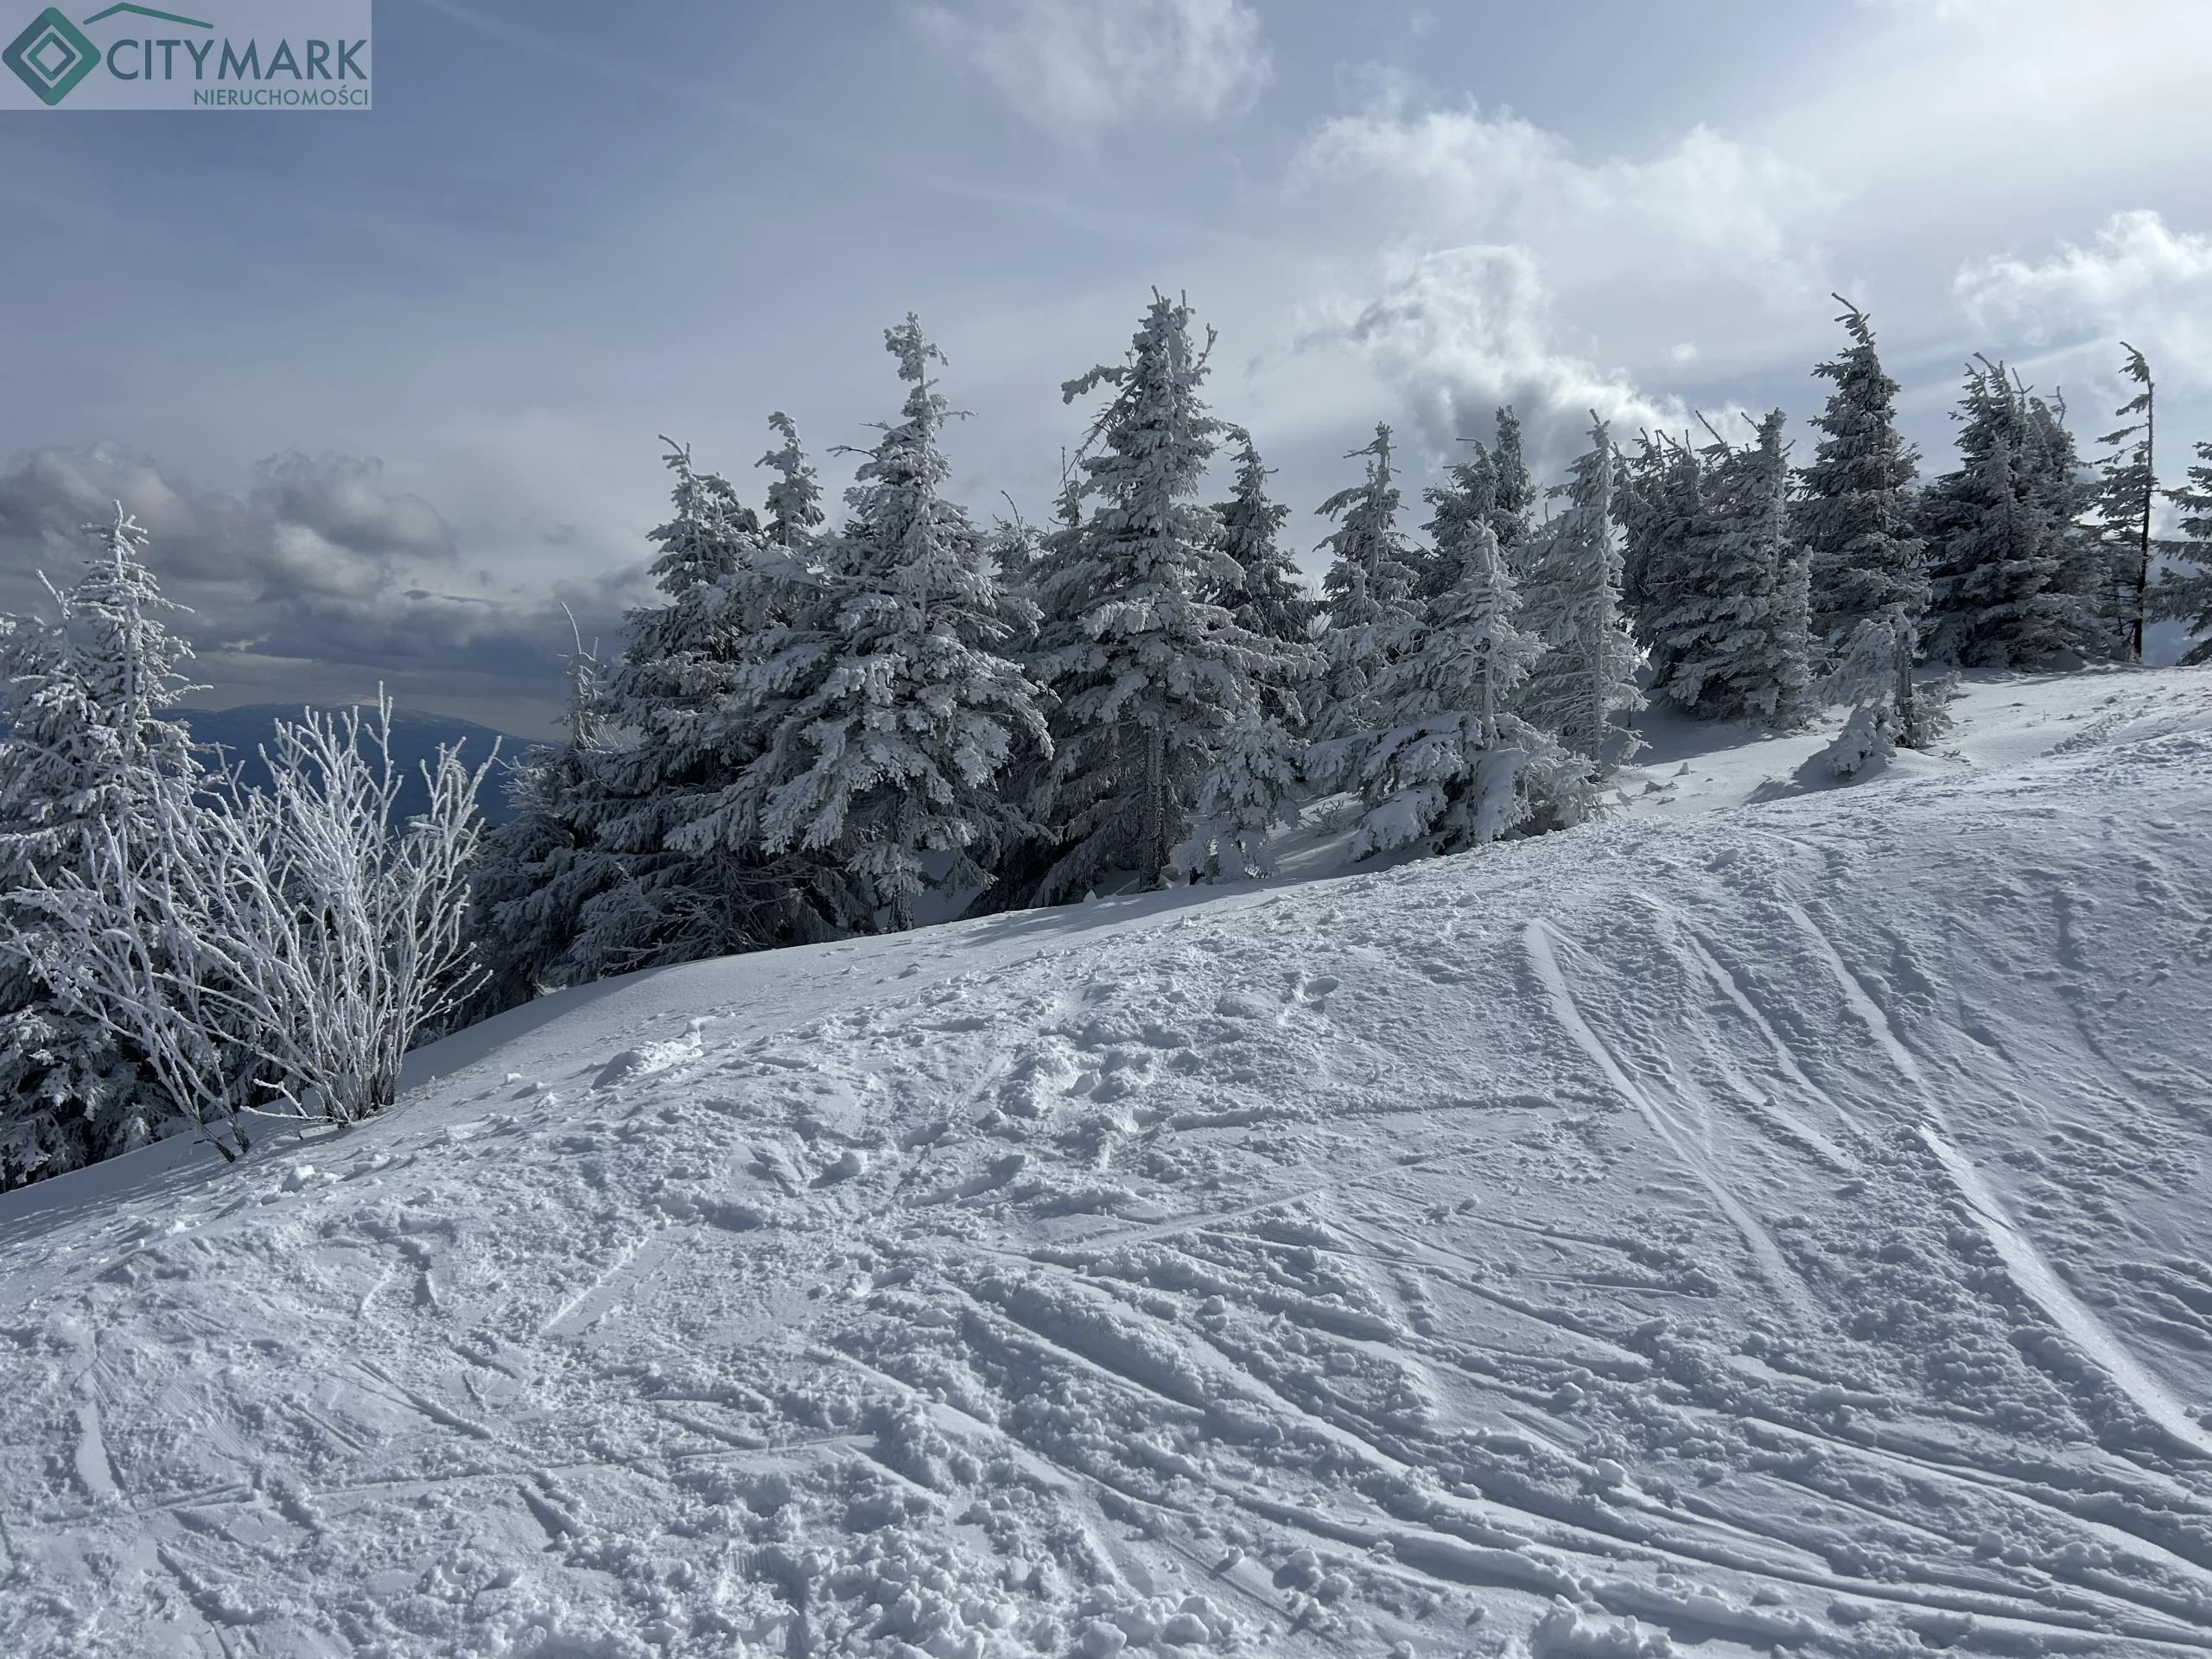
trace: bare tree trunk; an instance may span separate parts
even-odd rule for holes
[[[1158,885],[1168,861],[1167,820],[1165,770],[1165,732],[1155,724],[1146,729],[1145,805],[1141,855],[1146,861],[1144,873],[1148,884]]]
[[[1901,609],[1892,620],[1896,657],[1896,682],[1895,698],[1899,741],[1908,747],[1919,747],[1920,734],[1914,672],[1914,628]]]
[[[896,817],[896,832],[901,851],[911,857],[914,855],[915,820],[918,811],[915,798],[911,791],[902,791]],[[893,898],[894,930],[900,931],[912,931],[916,924],[913,894],[905,880],[901,880]]]
[[[2145,382],[2145,482],[2139,521],[2138,555],[2133,574],[2133,594],[2129,613],[2131,658],[2139,664],[2144,653],[2144,616],[2151,550],[2152,515],[2156,493],[2155,448],[2155,386],[2146,373]]]

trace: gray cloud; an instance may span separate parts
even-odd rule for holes
[[[588,639],[617,639],[621,609],[649,596],[641,563],[602,576],[527,592],[464,566],[452,531],[429,502],[387,488],[376,460],[284,454],[263,462],[244,498],[195,486],[139,451],[99,445],[37,449],[0,468],[0,604],[15,610],[42,608],[41,570],[59,585],[72,579],[86,547],[80,526],[105,519],[119,499],[151,535],[149,562],[168,594],[190,609],[176,626],[196,648],[195,677],[212,683],[206,702],[257,700],[276,688],[302,696],[363,696],[384,683],[400,701],[539,732],[561,695],[573,612]]]
[[[409,556],[450,560],[455,553],[452,532],[434,508],[416,496],[390,492],[383,483],[383,461],[329,454],[312,458],[294,451],[264,460],[258,467],[251,501],[276,524],[311,531],[327,544],[367,556]]]

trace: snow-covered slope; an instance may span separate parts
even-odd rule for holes
[[[1106,1655],[1176,1650],[1271,1656],[1999,1653],[2141,1656],[2212,1650],[2212,674],[2172,671],[1980,684],[1962,704],[1961,760],[1916,759],[1851,789],[1807,790],[1808,741],[1655,759],[1637,810],[1588,830],[1376,874],[1205,897],[1152,897],[658,972],[536,1005],[420,1056],[421,1084],[387,1118],[226,1167],[175,1144],[0,1200],[0,1654]]]

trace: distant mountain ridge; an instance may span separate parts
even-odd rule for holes
[[[399,804],[403,816],[418,813],[428,806],[428,793],[421,768],[435,761],[441,747],[454,747],[472,769],[492,755],[496,743],[500,761],[485,779],[479,798],[480,809],[487,823],[501,824],[513,817],[505,786],[507,766],[534,743],[457,717],[396,708],[392,719],[392,759],[405,779]],[[214,709],[181,708],[162,711],[188,727],[195,743],[220,747],[233,762],[243,764],[247,783],[259,787],[268,778],[259,753],[278,720],[298,720],[307,704],[265,703]],[[316,705],[320,713],[342,713],[351,704]]]

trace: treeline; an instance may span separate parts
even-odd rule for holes
[[[495,978],[485,1007],[651,964],[911,925],[917,915],[1061,902],[1093,890],[1263,873],[1269,844],[1306,799],[1356,792],[1353,859],[1410,847],[1440,852],[1580,823],[1597,808],[1605,774],[1636,748],[1630,717],[1649,696],[1691,715],[1797,728],[1837,701],[1851,708],[1832,758],[1839,772],[1942,734],[1944,695],[1916,670],[2137,659],[2152,600],[2212,609],[2185,582],[2152,589],[2154,389],[2139,353],[2126,365],[2142,388],[2100,474],[2082,463],[2062,405],[1980,360],[1967,376],[1957,470],[1920,483],[1866,316],[1846,306],[1847,347],[1816,372],[1832,384],[1809,456],[1794,464],[1780,410],[1740,437],[1643,433],[1624,447],[1596,416],[1567,479],[1546,490],[1531,480],[1513,410],[1421,495],[1417,534],[1386,425],[1355,455],[1364,476],[1322,504],[1330,564],[1318,595],[1300,579],[1255,439],[1206,405],[1207,352],[1186,304],[1156,295],[1123,359],[1065,383],[1065,398],[1101,397],[1048,524],[979,524],[944,496],[938,359],[912,319],[887,335],[908,396],[863,459],[835,528],[790,419],[778,413],[762,510],[673,447],[674,505],[653,569],[667,603],[632,613],[626,646],[609,664],[578,659],[569,740],[524,763],[516,822],[489,838],[477,885],[480,939]],[[1234,474],[1227,500],[1203,501],[1208,467],[1224,454]]]
[[[1284,539],[1287,518],[1249,434],[1216,417],[1204,397],[1210,347],[1183,302],[1156,296],[1123,359],[1066,383],[1065,397],[1098,401],[1050,523],[978,524],[944,493],[942,362],[912,319],[886,335],[907,395],[862,458],[834,529],[789,420],[778,414],[762,510],[673,448],[674,513],[654,534],[664,604],[632,613],[627,646],[607,665],[579,661],[569,741],[531,756],[515,782],[518,817],[487,842],[476,887],[483,946],[496,978],[486,1006],[650,964],[911,925],[918,913],[1059,902],[1098,889],[1261,871],[1269,836],[1306,794],[1349,788],[1362,793],[1361,854],[1421,841],[1441,849],[1587,817],[1623,712],[1637,705],[1637,651],[1620,613],[1621,549],[1612,529],[1618,466],[1602,424],[1548,524],[1508,433],[1431,492],[1430,545],[1408,539],[1388,429],[1364,450],[1365,478],[1323,505],[1335,562],[1319,600],[1301,582]],[[1225,447],[1236,463],[1230,499],[1202,499],[1209,465]]]
[[[1625,444],[1596,416],[1562,480],[1537,485],[1511,408],[1409,505],[1387,425],[1357,452],[1358,480],[1321,504],[1330,566],[1317,594],[1300,575],[1257,445],[1205,402],[1210,348],[1185,302],[1155,295],[1125,354],[1064,385],[1095,410],[1047,523],[978,522],[945,494],[944,360],[912,318],[885,334],[904,400],[860,459],[835,524],[791,421],[775,414],[759,505],[671,443],[672,512],[652,535],[661,602],[631,612],[619,653],[575,656],[567,734],[511,769],[515,817],[479,838],[472,778],[446,757],[427,817],[403,825],[375,743],[314,721],[275,734],[271,791],[245,791],[158,715],[183,689],[137,528],[119,512],[59,620],[0,619],[0,1185],[69,1169],[191,1121],[235,1153],[257,1116],[350,1118],[389,1101],[405,1043],[558,988],[656,964],[909,927],[922,920],[1268,871],[1271,842],[1317,798],[1354,802],[1350,857],[1464,849],[1585,822],[1638,742],[1632,717],[1651,698],[1690,715],[1797,728],[1840,702],[1849,710],[1828,756],[1840,774],[1943,734],[1946,677],[1957,669],[2139,660],[2145,620],[2172,615],[2212,629],[2212,444],[2177,491],[2182,537],[2156,537],[2155,386],[2141,353],[2126,353],[2134,395],[2095,468],[2081,461],[2063,404],[1979,359],[1967,372],[1955,469],[1921,481],[1866,316],[1850,306],[1809,454],[1796,461],[1779,410],[1738,435],[1642,433]],[[1228,499],[1203,499],[1216,458],[1230,461]]]

